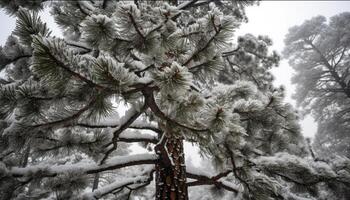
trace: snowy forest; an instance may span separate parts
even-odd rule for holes
[[[147,0],[86,0],[66,1],[36,0],[0,0],[0,9],[16,19],[16,26],[0,50],[0,200],[216,200],[350,200],[350,12],[343,12],[332,17],[316,16],[292,27],[284,37],[285,49],[278,53],[272,48],[273,40],[264,35],[236,34],[242,25],[250,22],[245,10],[260,3],[253,0],[176,0],[153,1]],[[291,81],[297,86],[293,97],[298,105],[294,106],[285,101],[286,87],[275,85],[272,70],[279,66],[282,59],[287,60],[295,72]],[[303,137],[300,119],[307,114],[314,118],[318,127],[314,138]],[[62,33],[62,37],[54,35],[40,13],[47,9]],[[188,153],[200,159],[200,163],[187,159]],[[185,151],[185,145],[190,145],[199,151]]]

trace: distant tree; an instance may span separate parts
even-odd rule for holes
[[[332,17],[327,24],[325,16],[318,16],[306,21],[301,25],[290,28],[289,32],[285,40],[286,47],[284,51],[285,56],[289,59],[290,63],[296,71],[293,80],[297,85],[295,96],[297,103],[303,107],[306,113],[311,113],[318,123],[318,127],[313,144],[314,149],[316,150],[315,159],[321,159],[328,158],[332,155],[341,155],[350,158],[350,62],[350,12],[345,12]],[[350,188],[335,184],[331,187],[346,199],[350,199]]]
[[[17,26],[5,46],[1,48],[0,62],[2,77],[0,91],[1,121],[0,132],[0,199],[168,199],[172,200],[189,199],[205,199],[332,199],[331,183],[348,185],[350,181],[349,159],[338,159],[331,162],[316,161],[309,156],[297,123],[297,114],[290,105],[283,103],[283,88],[274,88],[269,69],[278,64],[279,58],[276,53],[270,53],[271,39],[249,35],[238,38],[238,43],[231,44],[233,33],[245,18],[242,6],[253,2],[221,1],[170,1],[173,5],[160,1],[57,1],[52,4],[52,13],[55,20],[64,33],[64,38],[53,37],[36,12],[11,5],[8,11],[17,15]],[[199,169],[185,165],[183,145],[185,141],[198,145],[202,155],[209,159],[206,167]],[[147,153],[132,155],[128,143],[140,143]],[[120,118],[116,113],[115,104],[124,104],[129,110]],[[195,189],[199,186],[206,189]]]
[[[312,114],[318,122],[318,129],[314,143],[314,147],[326,154],[331,153],[336,153],[350,157],[350,63],[350,12],[345,12],[332,17],[327,24],[325,17],[319,16],[306,21],[302,25],[291,28],[285,40],[286,45],[285,54],[296,71],[293,81],[297,84],[297,90],[295,96],[297,103],[303,107],[305,111]]]

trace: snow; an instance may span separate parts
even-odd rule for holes
[[[101,126],[118,127],[123,124],[127,121],[129,120],[129,118],[136,114],[140,108],[140,105],[136,105],[137,107],[138,108],[133,108],[133,107],[126,111],[124,116],[122,117],[119,116],[118,112],[115,112],[106,117],[100,119],[98,123],[94,124],[90,124],[90,122],[87,122],[88,124],[93,125]],[[143,127],[147,127],[158,128],[157,123],[155,122],[150,122],[143,120],[138,119],[133,122],[131,126],[134,127],[142,128]]]
[[[139,166],[138,170],[128,172],[131,174],[125,174],[125,176],[119,177],[114,180],[114,182],[103,186],[100,188],[92,192],[86,192],[82,195],[83,199],[96,199],[100,198],[105,195],[123,187],[132,185],[137,184],[143,183],[147,181],[149,181],[150,177],[151,174],[154,169],[154,166],[149,166],[145,165],[143,166]],[[137,173],[134,172],[137,171]]]
[[[132,65],[139,70],[144,70],[146,67],[144,63],[140,61],[135,60],[131,62],[131,66]]]
[[[204,169],[196,168],[190,166],[186,166],[186,172],[192,174],[200,176],[203,176],[209,178],[209,179],[217,175],[218,174],[212,174],[207,171],[204,171]],[[219,179],[216,181],[228,187],[238,191],[241,191],[240,186],[230,181],[225,180],[226,178],[227,177],[223,177]]]
[[[111,114],[99,120],[99,121],[98,125],[107,126],[115,126],[118,122],[120,120],[120,116],[119,116],[118,112],[115,112]]]
[[[123,156],[118,156],[110,158],[105,164],[99,166],[95,163],[80,162],[78,163],[66,165],[52,165],[54,166],[46,165],[38,165],[30,166],[23,168],[18,167],[14,167],[9,170],[10,173],[17,176],[29,176],[33,174],[44,172],[44,174],[48,176],[58,174],[70,172],[76,172],[87,173],[94,170],[110,170],[114,167],[126,164],[137,161],[155,160],[159,157],[154,154],[139,154],[135,155]]]
[[[241,191],[241,187],[238,185],[228,181],[219,179],[218,182],[220,182],[224,185],[233,189],[238,190],[236,191]]]
[[[278,153],[274,156],[265,156],[259,157],[254,160],[254,162],[263,166],[269,167],[270,166],[278,166],[281,168],[283,168],[282,164],[283,165],[288,165],[290,164],[297,165],[304,168],[312,170],[310,166],[310,163],[305,159],[303,159],[294,155],[293,155],[286,153]]]
[[[187,165],[186,168],[186,172],[193,174],[199,175],[200,176],[204,176],[209,178],[214,176],[216,175],[211,174],[206,171],[205,171],[202,169],[195,168]]]
[[[90,200],[94,199],[98,199],[107,194],[119,188],[130,185],[146,182],[148,178],[147,176],[139,176],[137,177],[131,178],[127,178],[123,180],[119,181],[115,181],[115,182],[100,188],[92,192],[87,193],[83,194],[83,199]]]
[[[156,140],[157,140],[157,136],[149,134],[144,134],[138,131],[125,131],[119,135],[119,138],[131,139],[135,139],[135,138],[139,139]]]
[[[330,165],[324,162],[316,162],[312,160],[298,157],[297,156],[286,153],[278,153],[274,156],[266,157],[261,157],[254,160],[255,163],[271,169],[277,168],[277,170],[284,169],[290,169],[294,170],[299,169],[304,169],[306,170],[312,175],[331,178],[337,177],[337,175],[331,167]]]
[[[324,162],[312,162],[311,165],[319,175],[329,177],[335,177],[338,175],[332,170],[331,166]]]
[[[150,122],[150,123],[143,120],[141,121],[142,120],[137,120],[130,126],[135,127],[141,128],[143,127],[147,127],[158,128],[157,123],[155,122]]]
[[[86,1],[79,1],[79,5],[80,4],[91,11],[94,11],[95,9],[95,7],[88,2]]]
[[[144,84],[148,84],[152,82],[153,82],[153,78],[151,77],[146,76],[138,79],[138,83]]]
[[[192,0],[187,0],[189,1],[185,1],[179,5],[177,7],[178,10],[182,10],[184,7],[189,6],[187,5],[192,3]],[[206,2],[207,0],[203,1],[199,1],[199,3]]]
[[[107,165],[113,166],[114,165],[128,163],[136,161],[145,160],[154,160],[158,159],[158,156],[155,154],[149,154],[145,153],[147,154],[139,154],[127,156],[120,156],[114,157],[108,160],[106,164]]]
[[[140,105],[136,105],[136,107],[134,107],[134,106],[129,109],[126,111],[124,116],[120,118],[119,123],[120,125],[124,124],[133,116],[137,114],[140,109],[141,106]]]
[[[170,161],[172,166],[175,166],[175,164],[172,156],[171,153],[170,154],[166,145],[164,148]]]
[[[125,186],[142,183],[147,181],[148,177],[146,176],[137,176],[139,177],[127,178],[123,180],[117,181],[116,181],[113,183],[107,185],[98,189],[93,192],[83,194],[83,199],[90,200],[98,199],[107,194],[115,190]]]

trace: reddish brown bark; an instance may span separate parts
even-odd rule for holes
[[[171,135],[167,134],[169,135],[163,137],[161,142],[157,145],[155,149],[157,153],[160,157],[160,161],[156,165],[156,200],[188,200],[188,195],[186,183],[186,172],[184,155],[183,144],[183,138],[178,136]]]

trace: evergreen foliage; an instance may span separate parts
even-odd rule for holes
[[[318,16],[306,21],[301,25],[290,28],[289,33],[286,37],[285,41],[286,45],[285,54],[297,73],[292,80],[297,84],[297,94],[294,94],[298,104],[304,108],[305,113],[311,113],[315,118],[318,124],[318,127],[313,146],[315,150],[314,156],[316,160],[329,159],[329,155],[350,157],[350,149],[349,144],[350,138],[349,133],[350,123],[349,123],[350,77],[349,71],[350,51],[350,13],[347,12],[331,17],[327,23],[325,16]],[[341,184],[332,184],[331,186],[335,191],[337,198],[342,198],[346,199],[350,198],[349,186]]]
[[[328,24],[325,17],[319,16],[306,21],[301,25],[290,28],[290,32],[286,37],[286,46],[285,53],[297,73],[293,80],[297,85],[298,92],[295,96],[299,105],[303,107],[307,113],[311,113],[317,121],[319,126],[315,140],[315,147],[319,150],[321,155],[327,153],[335,153],[349,157],[350,156],[349,139],[348,128],[349,130],[349,119],[350,81],[349,67],[350,55],[350,37],[349,33],[350,27],[350,13],[346,12],[330,18]]]
[[[48,29],[35,12],[32,4],[1,4],[17,16],[17,25],[7,44],[1,48],[0,59],[1,69],[5,76],[0,85],[0,199],[132,199],[243,199],[259,200],[276,199],[331,199],[334,184],[350,185],[350,164],[348,159],[339,157],[334,162],[314,160],[309,154],[307,146],[299,130],[297,113],[291,106],[283,102],[284,88],[275,88],[272,84],[273,77],[269,71],[273,67],[278,65],[279,57],[275,52],[270,53],[271,40],[264,36],[244,35],[231,45],[233,33],[245,19],[244,6],[256,3],[251,1],[109,1],[92,1],[52,2],[52,15],[64,32],[64,38],[52,37]],[[183,140],[199,146],[202,156],[209,158],[205,171],[184,164]],[[144,154],[130,154],[130,143],[141,143],[146,149]],[[116,112],[115,104],[124,104],[128,109],[121,118]]]

